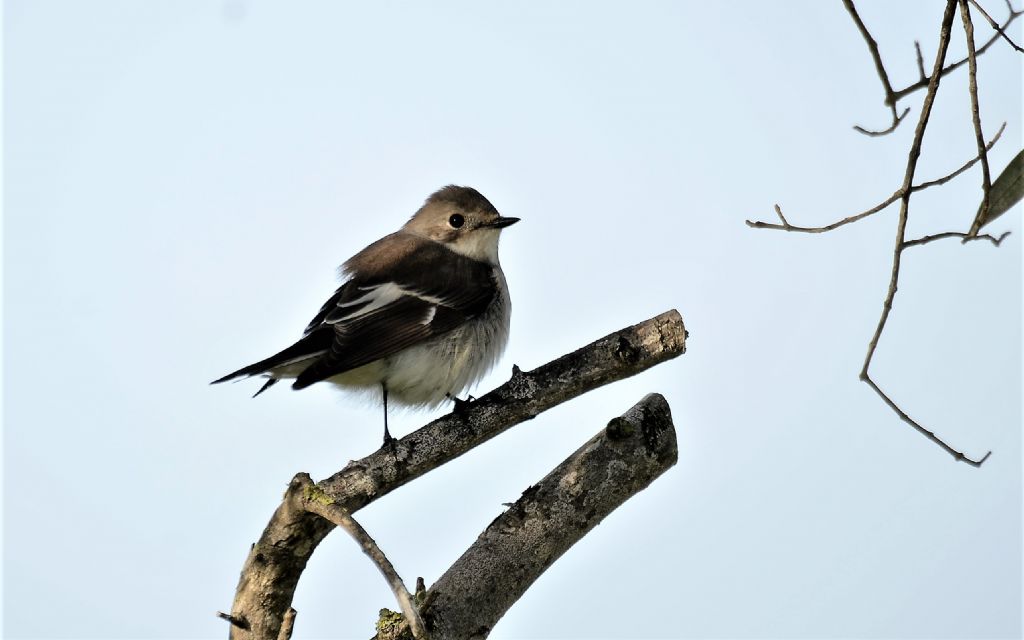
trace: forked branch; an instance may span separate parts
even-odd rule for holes
[[[919,43],[915,41],[915,52],[919,75],[918,81],[900,90],[894,89],[882,59],[877,43],[860,17],[852,0],[843,0],[844,6],[856,25],[867,45],[884,92],[884,103],[890,110],[891,123],[887,128],[880,130],[870,130],[855,124],[854,129],[863,134],[870,136],[883,136],[894,131],[909,112],[909,107],[898,113],[897,106],[901,99],[920,89],[927,88],[935,75],[940,78],[966,64],[970,64],[986,51],[1001,37],[1019,52],[1024,52],[1006,33],[1006,30],[1024,11],[1015,10],[1010,1],[1006,0],[1008,15],[1004,23],[1000,25],[974,0],[968,1],[979,10],[996,32],[984,45],[973,51],[973,36],[972,48],[962,60],[933,71],[931,76],[924,73],[923,58]]]
[[[631,376],[685,353],[687,333],[678,311],[672,310],[633,326],[622,329],[527,373],[514,366],[511,380],[456,412],[445,416],[398,440],[393,451],[385,449],[353,462],[334,475],[315,484],[317,494],[351,514],[406,483],[438,467],[521,422],[528,420],[544,411],[605,384]],[[254,544],[243,567],[231,612],[231,637],[235,640],[275,640],[292,601],[297,582],[317,545],[334,528],[334,524],[306,508],[304,482],[297,475],[258,541]]]

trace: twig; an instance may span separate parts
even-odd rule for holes
[[[812,227],[797,226],[789,223],[778,204],[773,207],[782,224],[746,220],[745,223],[752,228],[770,229],[803,233],[824,233],[857,221],[881,211],[900,199],[903,195],[903,188],[901,187],[884,201],[867,210],[842,219],[824,226]],[[934,186],[939,186],[955,178],[975,165],[982,156],[977,155],[954,171],[939,178],[911,186],[911,192],[918,192]],[[1005,121],[995,135],[984,148],[990,151],[1004,132],[1006,126]]]
[[[217,610],[216,616],[228,622],[233,626],[245,630],[249,630],[249,625],[243,618],[237,617]]]
[[[397,600],[415,640],[427,640],[429,635],[410,594],[401,578],[389,560],[366,530],[342,507],[315,485],[308,475],[300,474],[305,500],[306,510],[321,516],[347,532],[360,546],[363,552],[373,561],[387,581]]]
[[[969,67],[969,92],[971,103],[972,120],[978,149],[982,167],[982,180],[983,196],[981,205],[968,233],[972,237],[976,235],[982,223],[987,217],[989,207],[991,186],[991,176],[986,147],[980,117],[980,110],[977,87],[977,67],[973,25],[967,0],[958,0],[967,44]]]
[[[984,234],[972,236],[961,232],[945,232],[921,237],[903,242],[902,247],[904,249],[915,246],[923,245],[935,241],[948,238],[962,238],[965,242],[970,241],[986,240],[991,242],[994,246],[998,247],[1005,238],[1010,235],[1010,231],[1006,231],[998,237],[993,236],[989,234]]]
[[[916,59],[917,65],[919,72],[919,78],[922,80],[926,80],[926,77],[924,67],[923,57],[919,41],[915,40],[914,44],[915,46]]]
[[[1013,41],[990,15],[974,0],[969,0],[971,5],[973,5],[985,18],[991,27],[1011,45],[1016,51],[1024,53],[1024,49]],[[1012,6],[1008,4],[1007,3],[1012,13]]]
[[[944,184],[955,178],[972,167],[983,157],[979,154],[952,173],[937,179],[921,183],[913,187],[912,191],[917,192],[935,186],[939,186]],[[995,144],[1000,138],[1006,127],[1007,122],[1003,122],[996,134],[985,147],[986,152],[991,150]]]
[[[861,19],[852,0],[843,0],[844,6],[856,24],[870,51],[879,77],[883,85],[885,93],[885,104],[890,108],[892,121],[890,126],[886,130],[875,131],[866,129],[857,125],[853,127],[856,131],[869,136],[881,136],[892,132],[909,112],[907,107],[901,114],[897,114],[896,104],[893,88],[883,63],[877,43]]]
[[[929,85],[931,77],[927,77],[920,80],[902,89],[893,91],[893,104],[910,94]],[[1013,9],[1011,4],[1007,2],[1009,13],[1007,20],[1002,24],[1001,29],[1004,30],[1019,17],[1024,14],[1024,11],[1018,11]],[[940,77],[944,76],[962,66],[968,62],[968,58],[966,57],[943,68],[939,73]],[[1000,37],[998,33],[990,38],[984,45],[977,49],[976,56],[980,56],[992,46]]]
[[[911,189],[924,135],[939,86],[942,68],[950,39],[950,31],[957,3],[964,0],[947,0],[940,32],[939,44],[935,64],[910,150],[903,185],[890,280],[881,315],[869,344],[866,357],[859,378],[867,383],[900,418],[953,456],[957,460],[978,467],[988,458],[988,454],[979,460],[969,458],[909,417],[870,377],[869,369],[881,335],[889,317],[897,291],[909,212],[909,204],[912,193]]]
[[[394,453],[382,450],[351,464],[316,486],[350,514],[412,480],[436,468],[516,425],[568,400],[613,381],[624,379],[686,352],[686,329],[678,312],[674,310],[609,335],[574,352],[526,373],[515,367],[511,380],[471,403],[460,412],[447,415],[396,442]],[[232,611],[248,620],[251,630],[230,629],[232,640],[275,640],[298,581],[316,546],[335,528],[331,522],[304,510],[302,484],[297,475],[259,539],[251,548],[240,576]]]
[[[990,457],[992,452],[988,451],[982,458],[975,460],[969,458],[959,451],[951,447],[943,440],[914,420],[893,401],[887,394],[882,391],[870,377],[866,376],[862,378],[902,420],[953,456],[955,460],[965,462],[975,467],[979,467]]]
[[[901,197],[902,191],[898,190],[884,201],[867,210],[824,226],[816,227],[807,227],[791,225],[786,220],[779,205],[774,206],[776,212],[783,224],[768,223],[761,221],[752,221],[748,219],[744,223],[753,228],[783,230],[784,231],[806,233],[822,233],[831,231],[874,214],[888,207]]]
[[[894,107],[892,113],[893,120],[888,128],[880,130],[871,130],[858,125],[853,125],[853,129],[862,134],[872,137],[879,137],[887,135],[893,132],[908,114],[911,108],[907,107],[898,116]]]

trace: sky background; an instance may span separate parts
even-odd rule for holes
[[[379,446],[380,410],[317,386],[297,394],[281,385],[253,401],[259,381],[210,387],[208,381],[290,344],[336,286],[336,265],[405,221],[429,193],[449,182],[473,186],[520,223],[503,234],[501,255],[513,298],[511,339],[504,359],[477,392],[507,380],[512,364],[531,369],[608,333],[677,307],[690,331],[687,355],[542,414],[369,506],[357,515],[409,583],[435,580],[509,502],[649,391],[667,396],[679,435],[679,464],[611,515],[548,570],[495,628],[492,638],[1008,638],[1021,636],[1021,208],[990,225],[1013,233],[1001,247],[945,241],[907,251],[896,305],[874,362],[874,378],[912,415],[972,456],[995,452],[981,470],[958,463],[901,422],[857,377],[888,284],[896,208],[828,235],[812,236],[748,229],[744,218],[772,220],[776,201],[794,224],[822,224],[870,207],[899,187],[923,92],[908,100],[909,120],[889,138],[867,139],[850,126],[886,127],[881,87],[863,41],[839,2],[632,2],[478,3],[19,0],[3,2],[4,110],[3,636],[7,638],[222,638],[228,630],[213,612],[230,609],[240,567],[296,471],[323,478]],[[367,638],[381,607],[397,608],[384,581],[350,538],[335,533],[317,550],[297,589],[295,638]],[[919,39],[931,68],[942,3],[859,2],[898,88],[917,80],[912,41]],[[999,43],[979,63],[985,135],[1009,123],[990,159],[997,173],[1022,146],[1022,57]],[[944,79],[918,170],[923,179],[946,174],[975,154],[964,71]],[[979,168],[950,184],[913,197],[909,235],[967,229],[981,197]],[[438,414],[394,414],[392,431],[403,436]],[[949,57],[965,51],[958,16]],[[999,19],[1004,5],[982,3]],[[979,41],[992,32],[979,17]]]

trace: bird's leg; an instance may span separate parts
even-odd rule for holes
[[[384,434],[382,448],[387,448],[394,452],[396,439],[391,436],[388,427],[388,405],[387,401],[388,395],[386,384],[381,382],[384,412]]]
[[[469,406],[475,399],[472,395],[467,395],[467,399],[463,400],[449,393],[445,393],[446,397],[454,403],[454,413],[458,414],[462,414],[467,410]]]

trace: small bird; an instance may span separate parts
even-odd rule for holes
[[[342,264],[341,272],[345,280],[314,317],[297,342],[270,357],[233,372],[210,384],[259,375],[269,377],[253,398],[284,378],[293,380],[292,389],[302,389],[322,380],[350,389],[381,389],[384,408],[384,446],[394,443],[388,429],[388,398],[410,406],[435,407],[448,398],[458,403],[457,394],[484,376],[504,351],[510,327],[510,297],[498,257],[500,231],[520,219],[501,216],[494,206],[474,188],[449,185],[432,194],[401,229],[371,244]]]

